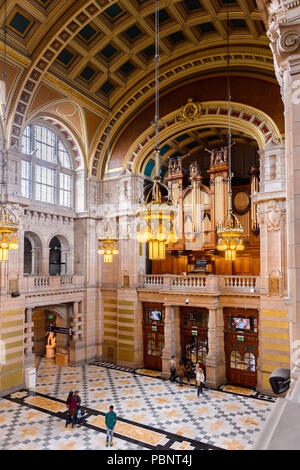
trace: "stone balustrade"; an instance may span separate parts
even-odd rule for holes
[[[84,285],[83,276],[79,275],[59,275],[57,276],[32,276],[24,277],[21,282],[23,289],[26,293],[33,292],[44,291],[57,289],[58,290],[68,288],[82,288]]]
[[[260,289],[259,288],[260,280],[259,276],[250,276],[234,275],[230,276],[216,275],[163,275],[156,274],[152,275],[141,275],[140,278],[138,287],[144,289],[171,290],[195,291],[212,293],[217,292],[232,292],[259,293]]]

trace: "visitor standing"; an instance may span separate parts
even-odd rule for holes
[[[68,408],[67,418],[65,427],[67,427],[70,422],[73,421],[73,418],[75,411],[77,407],[77,401],[73,391],[70,391],[67,399],[66,404]],[[73,426],[73,422],[72,423],[72,428]]]
[[[195,371],[196,375],[196,376],[197,396],[199,397],[200,393],[203,394],[203,389],[205,378],[204,373],[201,367],[199,362],[197,362]]]
[[[178,373],[179,382],[179,386],[182,386],[183,382],[183,378],[185,373],[183,361],[180,361],[179,364],[177,373]]]
[[[116,424],[117,420],[117,416],[115,412],[113,411],[113,407],[112,404],[109,408],[110,411],[106,414],[105,419],[105,423],[107,428],[106,447],[108,447],[108,445],[113,446],[113,438],[114,428]]]
[[[185,367],[185,375],[187,380],[188,386],[190,383],[191,379],[193,375],[193,366],[191,360],[187,360]]]
[[[175,382],[176,378],[176,362],[174,354],[169,361],[170,372],[170,376],[169,381]]]
[[[79,395],[79,391],[75,389],[74,396],[76,400],[76,407],[75,411],[73,415],[72,422],[72,428],[77,424],[78,418],[78,411],[80,410],[81,402],[81,397]]]

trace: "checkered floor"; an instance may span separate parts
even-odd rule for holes
[[[105,449],[105,436],[104,415],[112,403],[118,416],[118,423],[115,429],[114,449],[212,449],[217,448],[235,450],[251,449],[256,437],[274,406],[274,400],[269,401],[255,397],[236,395],[221,391],[205,390],[203,396],[197,398],[195,387],[184,386],[118,369],[96,365],[85,365],[78,367],[59,367],[43,359],[38,368],[37,375],[37,385],[35,389],[16,392],[0,400],[0,449]],[[65,428],[65,401],[69,390],[78,390],[88,416],[84,425],[79,428]]]

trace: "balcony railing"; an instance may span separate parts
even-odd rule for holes
[[[259,288],[260,280],[259,276],[242,276],[237,275],[233,276],[211,275],[140,275],[139,288],[144,289],[166,290],[177,291],[193,291],[213,293],[229,292],[259,293]]]
[[[67,288],[82,288],[84,285],[83,276],[79,275],[59,275],[57,276],[32,276],[24,277],[21,281],[22,287],[25,292],[30,293],[42,291],[44,292],[48,290],[50,291],[55,289],[58,290],[63,290]]]

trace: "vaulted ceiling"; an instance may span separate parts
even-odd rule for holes
[[[2,58],[4,53],[4,35],[5,21],[7,26],[7,74],[11,77],[7,93],[9,101],[7,109],[10,126],[11,143],[18,143],[23,128],[30,117],[39,110],[45,109],[52,102],[62,99],[71,101],[79,107],[82,119],[80,136],[90,170],[96,175],[99,161],[95,156],[107,134],[107,118],[111,120],[111,129],[116,131],[119,125],[123,126],[135,109],[139,110],[153,99],[154,89],[154,0],[8,0],[0,2],[0,51]],[[231,64],[233,73],[255,74],[274,82],[273,62],[262,14],[254,0],[160,0],[160,50],[161,94],[194,77],[209,75],[213,73],[225,74],[227,61],[227,36],[229,33]]]

